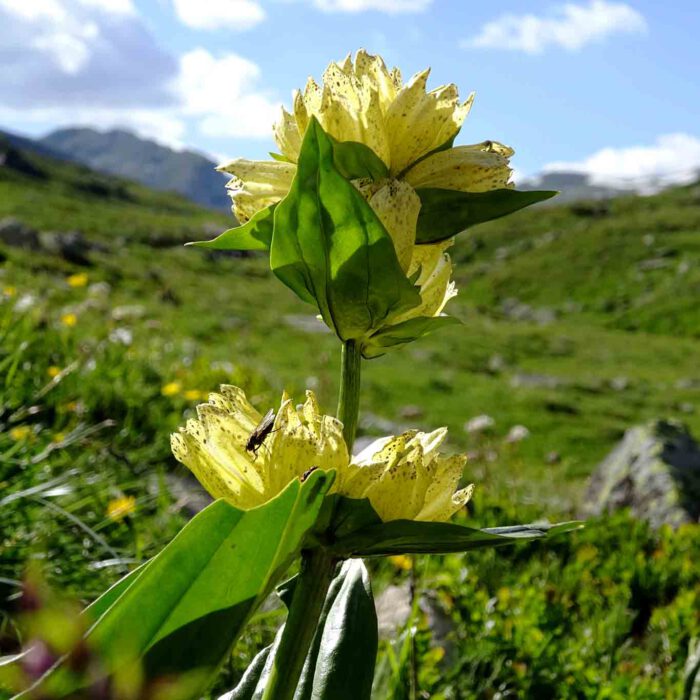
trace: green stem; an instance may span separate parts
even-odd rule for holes
[[[262,700],[293,700],[305,662],[315,634],[335,568],[335,562],[323,548],[302,551],[301,567],[289,612]],[[341,358],[341,378],[337,416],[343,424],[343,435],[350,453],[353,447],[359,412],[359,400],[361,353],[355,341],[347,341],[343,344]]]
[[[343,433],[350,454],[354,443],[359,413],[359,404],[361,353],[355,341],[349,340],[344,343],[342,349],[340,387],[337,416],[344,426]]]
[[[301,569],[297,580],[289,613],[262,700],[292,700],[296,691],[306,658],[313,639],[335,569],[335,562],[321,548],[302,552]]]

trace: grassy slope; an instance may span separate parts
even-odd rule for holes
[[[273,279],[262,259],[216,258],[194,249],[150,247],[147,242],[201,237],[204,224],[227,226],[227,218],[178,199],[81,169],[38,160],[50,177],[43,181],[5,173],[0,176],[0,217],[11,214],[43,230],[78,230],[108,245],[108,252],[93,253],[94,266],[86,270],[91,286],[72,289],[65,280],[79,269],[51,256],[5,248],[0,283],[6,298],[0,306],[0,370],[3,374],[0,443],[2,491],[13,493],[75,469],[68,493],[52,501],[64,515],[32,497],[18,498],[2,559],[0,576],[13,580],[30,552],[50,552],[54,578],[89,599],[125,566],[103,562],[149,555],[171,536],[183,519],[159,485],[176,467],[168,452],[167,435],[197,401],[188,391],[206,392],[223,380],[243,385],[263,409],[274,403],[283,386],[297,395],[312,385],[330,413],[336,393],[337,346],[330,334],[311,334],[293,325],[297,316],[312,317],[314,312]],[[502,519],[566,515],[573,511],[586,475],[630,424],[659,415],[681,417],[700,435],[698,362],[699,189],[687,188],[649,198],[616,200],[607,213],[580,207],[543,208],[480,227],[459,240],[455,248],[461,295],[450,309],[466,323],[366,365],[362,409],[383,418],[428,428],[449,425],[452,445],[474,452],[468,476],[477,482],[476,515],[483,520],[494,506],[506,504]],[[501,309],[508,298],[554,311],[557,319],[546,324],[508,319]],[[108,499],[123,492],[138,496],[138,518],[117,524],[104,517]],[[464,421],[483,412],[497,419],[493,434],[476,440],[463,433]],[[515,423],[527,426],[532,435],[519,445],[506,445],[502,438]],[[50,366],[73,369],[47,390]],[[11,308],[25,293],[34,301],[21,315]],[[29,436],[17,441],[9,435],[15,427],[29,427]],[[643,261],[654,258],[669,262],[649,271]],[[161,388],[175,381],[181,390],[165,397]],[[402,417],[415,404],[423,414],[410,420]],[[376,421],[364,420],[366,432],[381,433]],[[74,328],[61,321],[71,312],[78,318]],[[126,330],[134,337],[128,346],[117,339]],[[117,424],[84,434],[107,419]],[[560,456],[552,465],[545,457],[554,451]],[[76,518],[94,534],[89,535],[68,516]],[[543,553],[544,567],[553,566]]]

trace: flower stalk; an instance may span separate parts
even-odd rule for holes
[[[297,581],[289,613],[275,658],[274,664],[262,700],[292,700],[297,689],[303,668],[316,631],[328,590],[334,575],[336,562],[321,548],[302,551],[301,569]],[[343,436],[351,455],[358,421],[361,368],[361,353],[356,341],[350,340],[343,344],[341,352],[341,373],[337,417],[343,424]]]
[[[317,628],[329,587],[334,575],[336,562],[321,548],[303,551],[300,572],[297,580],[289,613],[262,700],[292,700],[297,689],[303,668]]]
[[[361,368],[361,353],[356,341],[350,340],[343,343],[341,355],[341,368],[340,387],[337,413],[337,417],[343,424],[343,434],[349,454],[351,455],[355,437],[359,413],[359,399]]]

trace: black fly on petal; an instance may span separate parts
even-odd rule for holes
[[[274,409],[270,409],[251,433],[246,444],[246,450],[256,455],[257,455],[257,451],[262,445],[267,436],[272,432],[275,418],[275,413]]]

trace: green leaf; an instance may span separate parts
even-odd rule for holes
[[[245,224],[225,231],[212,240],[191,242],[185,245],[210,249],[223,250],[269,250],[271,243],[273,232],[274,211],[277,205],[273,204],[264,209],[260,210]]]
[[[334,521],[333,541],[329,545],[329,551],[341,557],[383,556],[401,554],[438,553],[451,553],[510,544],[516,541],[552,536],[580,528],[582,523],[575,521],[555,525],[545,524],[520,525],[483,529],[478,529],[447,522],[429,522],[406,520],[383,522],[373,510],[367,499],[351,499],[335,496],[339,500],[338,509],[342,513],[340,521]],[[354,521],[351,515],[353,511],[357,512]],[[356,528],[347,526],[352,522]]]
[[[293,700],[369,700],[370,696],[378,645],[377,619],[368,572],[360,560],[345,562],[330,586],[316,632]],[[258,700],[262,698],[282,632],[279,630],[274,643],[257,655],[236,688],[219,700]],[[277,590],[287,602],[295,579],[291,579]]]
[[[536,203],[547,200],[556,195],[557,191],[521,191],[510,189],[499,189],[478,193],[436,188],[418,188],[416,191],[422,201],[417,226],[416,242],[421,244],[434,243],[445,240],[475,225],[504,216]]]
[[[127,574],[109,588],[98,598],[83,610],[83,614],[90,617],[93,622],[97,621],[121,596],[137,579],[145,569],[150,561],[141,565]]]
[[[387,349],[413,341],[423,336],[434,332],[446,326],[462,324],[460,320],[454,317],[445,315],[433,317],[418,317],[381,329],[366,340],[362,347],[362,356],[367,359],[372,359],[384,354]]]
[[[387,316],[413,308],[421,302],[419,292],[406,277],[397,259],[392,240],[374,212],[354,186],[340,172],[335,161],[335,146],[316,120],[312,119],[306,131],[299,158],[297,171],[288,196],[276,206],[270,261],[274,273],[304,301],[316,302],[324,320],[342,340],[356,339],[381,326]]]
[[[257,654],[246,670],[238,684],[234,689],[219,697],[218,700],[260,700],[264,689],[264,684],[261,686],[261,679],[265,673],[263,684],[266,680],[271,667],[270,654],[276,649],[284,626],[278,630],[274,643],[266,647]]]
[[[688,650],[688,655],[685,666],[685,671],[683,700],[700,700],[700,639],[691,639]]]
[[[385,163],[377,156],[373,150],[366,145],[359,142],[349,141],[340,142],[326,133],[327,138],[331,141],[333,148],[333,163],[340,174],[348,180],[366,178],[378,180],[389,176],[389,170]]]
[[[315,525],[325,495],[333,482],[334,474],[316,469],[302,485],[297,479],[274,499],[255,509],[242,512],[222,500],[215,502],[195,517],[160,554],[153,558],[99,619],[88,634],[89,643],[97,649],[109,671],[141,656],[147,679],[199,670],[201,676],[201,692],[227,654],[250,616],[268,593],[299,551],[308,531]]]

